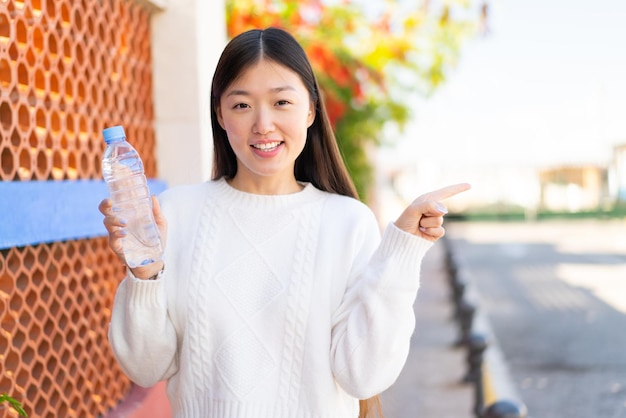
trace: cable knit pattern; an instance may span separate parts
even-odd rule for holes
[[[240,317],[243,326],[235,332],[218,348],[214,360],[218,371],[224,382],[238,398],[244,399],[255,386],[262,383],[267,375],[272,372],[278,360],[273,358],[262,337],[256,333],[262,333],[263,329],[256,329],[250,319],[268,306],[284,289],[278,273],[273,271],[271,263],[268,259],[274,248],[270,244],[273,238],[277,236],[295,220],[291,214],[244,210],[240,208],[234,208],[229,211],[230,221],[237,228],[232,233],[241,235],[242,254],[220,271],[216,272],[215,282],[232,308]]]
[[[319,230],[321,206],[318,202],[314,207],[307,207],[305,213],[299,213],[299,236],[297,240],[294,254],[292,278],[289,289],[288,303],[286,316],[288,320],[285,331],[285,339],[283,347],[281,377],[281,387],[278,392],[284,402],[297,403],[297,396],[300,390],[302,364],[305,345],[305,334],[309,311],[309,300],[314,279],[311,274],[314,270],[313,262],[316,251],[316,238],[315,233]]]
[[[382,237],[372,212],[357,200],[320,191],[308,183],[301,192],[287,195],[254,195],[233,189],[223,180],[173,188],[160,195],[161,207],[169,225],[164,274],[148,284],[129,275],[121,284],[114,304],[109,339],[118,360],[130,378],[147,386],[166,379],[173,413],[175,418],[357,418],[358,400],[384,391],[397,377],[406,359],[414,322],[412,305],[419,285],[419,270],[422,257],[432,244],[389,225]]]
[[[188,295],[190,301],[189,305],[195,308],[186,311],[187,323],[190,328],[188,344],[184,344],[188,358],[191,360],[192,370],[194,374],[194,392],[201,393],[211,385],[211,375],[206,373],[205,365],[210,363],[209,353],[202,348],[211,344],[209,337],[203,330],[203,323],[209,315],[207,300],[213,291],[210,287],[210,283],[206,279],[209,275],[209,265],[206,255],[214,253],[218,243],[214,235],[217,227],[221,222],[222,212],[215,209],[218,202],[209,195],[202,206],[202,213],[199,219],[198,228],[199,233],[195,236],[195,244],[192,251],[193,256],[191,264],[192,269],[189,277],[190,283]]]

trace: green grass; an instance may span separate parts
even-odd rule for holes
[[[461,213],[451,213],[446,215],[446,219],[458,221],[516,221],[531,220],[570,219],[615,219],[626,218],[626,205],[624,206],[617,206],[608,210],[599,209],[595,210],[571,212],[561,211],[538,211],[534,213],[526,211],[522,208],[514,207],[501,207],[477,208],[468,210]]]

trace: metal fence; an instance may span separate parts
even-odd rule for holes
[[[144,159],[147,176],[156,177],[154,143],[150,43],[150,11],[140,3],[130,0],[7,0],[0,3],[0,181],[23,187],[36,182],[45,189],[59,182],[97,181],[101,178],[102,128],[121,123]],[[119,369],[106,340],[110,310],[116,288],[125,271],[109,249],[105,237],[59,238],[52,240],[34,239],[26,245],[0,247],[0,357],[2,361],[0,376],[0,393],[7,393],[20,401],[31,417],[93,417],[105,415],[128,394],[132,385]],[[12,223],[12,213],[22,211],[29,196],[3,195],[5,224]],[[66,212],[73,204],[70,194],[39,203],[41,209],[53,207],[55,212]],[[12,228],[19,234],[30,226],[19,224]],[[7,409],[0,412],[17,417],[14,411]],[[43,216],[37,210],[27,217]]]

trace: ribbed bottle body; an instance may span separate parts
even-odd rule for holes
[[[103,177],[106,183],[113,206],[113,210],[117,216],[125,220],[127,233],[122,242],[125,257],[127,265],[132,268],[152,263],[162,258],[162,247],[158,230],[153,214],[151,197],[144,171],[142,160],[133,146],[124,139],[116,138],[107,138],[105,129],[105,138],[108,142],[103,156],[102,167]]]

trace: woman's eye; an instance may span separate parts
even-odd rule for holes
[[[288,100],[279,100],[277,103],[277,105],[282,106],[286,105],[290,103]]]
[[[245,103],[239,103],[235,105],[232,107],[235,109],[242,109],[250,107]]]

